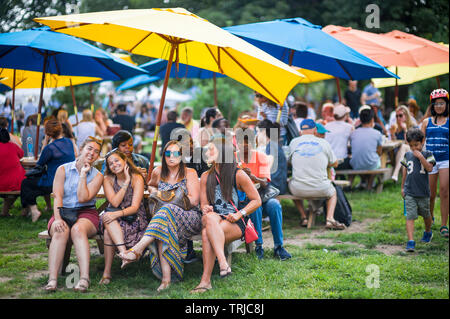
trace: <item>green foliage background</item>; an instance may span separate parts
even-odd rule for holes
[[[223,1],[205,0],[40,0],[3,0],[0,9],[0,32],[10,32],[40,26],[31,20],[35,17],[73,13],[74,11],[85,12],[162,7],[182,7],[200,16],[221,27],[284,18],[301,17],[315,24],[324,26],[331,24],[351,27],[377,33],[387,32],[396,29],[410,33],[438,42],[448,42],[449,30],[449,2],[445,0],[334,0],[229,0]],[[230,114],[232,121],[240,111],[251,107],[250,90],[232,79],[218,79],[218,103],[225,115]],[[197,116],[203,107],[211,106],[214,102],[212,86],[212,81],[187,80],[177,83],[169,82],[172,88],[183,90],[195,85],[200,89],[200,93],[195,100],[188,103],[195,108]],[[299,86],[294,89],[295,94],[300,96],[306,91],[315,93],[311,95],[317,103],[327,99],[336,99],[336,89],[334,79],[322,82]],[[436,79],[428,79],[409,86],[401,91],[400,100],[406,100],[411,94],[415,97],[424,112],[428,104],[428,95],[436,86]],[[366,29],[365,20],[368,14],[365,10],[368,4],[377,4],[380,9],[380,29]],[[62,93],[58,93],[57,97],[62,103],[72,104],[70,92],[68,88]],[[76,89],[77,102],[86,100],[86,88],[80,87]],[[132,59],[139,64],[149,61],[148,57],[133,55]],[[440,77],[441,87],[448,88],[448,75]],[[114,52],[118,49],[107,47],[99,43],[94,44]],[[393,89],[386,89],[385,96],[393,96]],[[341,90],[345,90],[346,82],[341,80]],[[363,87],[368,81],[360,81],[359,86]],[[96,104],[101,97],[97,97]]]

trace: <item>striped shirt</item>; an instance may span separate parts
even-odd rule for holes
[[[435,125],[432,120],[432,118],[429,118],[426,130],[426,150],[431,151],[433,154],[437,162],[445,161],[449,161],[449,118],[444,125]]]
[[[274,107],[270,107],[266,104],[262,104],[264,105],[259,105],[258,108],[257,119],[260,121],[264,119],[261,115],[260,113],[262,112],[266,114],[266,118],[272,122],[275,123],[277,119],[280,108],[278,104],[276,108]],[[281,127],[280,131],[280,135],[282,136],[286,135],[286,129],[283,127],[287,124],[289,111],[289,107],[286,102],[285,102],[281,112],[280,123]]]

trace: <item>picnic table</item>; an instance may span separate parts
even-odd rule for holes
[[[387,167],[387,163],[388,157],[392,163],[396,162],[395,161],[394,150],[401,146],[401,144],[404,142],[400,140],[387,140],[389,141],[385,141],[382,145],[382,153],[380,157],[381,163],[381,168],[385,168]]]
[[[31,157],[24,157],[20,159],[20,162],[23,167],[25,170],[26,171],[30,170],[36,166],[37,161],[33,156]]]

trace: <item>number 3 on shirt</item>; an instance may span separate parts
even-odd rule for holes
[[[414,162],[412,161],[408,161],[407,164],[407,173],[410,174],[413,172],[414,168]],[[421,168],[420,173],[422,174],[426,174],[425,170],[421,162]]]

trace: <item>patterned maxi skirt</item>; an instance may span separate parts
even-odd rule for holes
[[[144,236],[150,236],[162,242],[162,257],[167,261],[171,268],[171,280],[175,282],[183,279],[183,260],[185,259],[187,250],[187,240],[201,232],[202,227],[201,212],[195,210],[185,211],[177,205],[169,204],[162,207],[152,218],[145,232]],[[152,270],[156,277],[162,280],[162,271],[156,241],[153,241],[150,247],[150,258]]]

